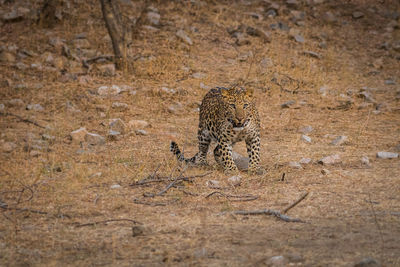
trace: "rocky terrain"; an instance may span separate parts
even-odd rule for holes
[[[112,45],[102,14],[99,0],[26,1],[0,0],[0,217],[0,266],[45,265],[112,265],[131,266],[154,265],[247,266],[400,266],[400,3],[394,0],[378,1],[281,0],[247,1],[118,1],[124,23],[132,28],[127,38],[126,63],[120,71],[114,66]],[[237,84],[254,89],[261,120],[261,164],[265,172],[251,177],[244,171],[235,176],[224,175],[209,154],[209,166],[202,168],[188,168],[178,165],[168,148],[171,139],[180,143],[188,157],[197,151],[197,123],[201,98],[214,86],[232,86]],[[245,171],[248,163],[243,143],[235,146],[235,161]]]

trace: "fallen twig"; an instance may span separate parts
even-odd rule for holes
[[[133,201],[135,204],[139,204],[151,206],[164,206],[168,205],[166,203],[156,202],[152,203],[154,202],[148,202],[142,201],[138,199],[134,199]]]
[[[144,224],[135,220],[130,219],[126,219],[122,218],[123,219],[112,219],[100,221],[90,223],[80,224],[79,224],[74,227],[77,227],[94,226],[98,224],[106,223],[110,222],[125,221],[132,222],[134,224],[140,224],[140,225]]]
[[[309,193],[308,192],[304,192],[306,193],[303,193],[299,199],[294,202],[286,208],[284,209],[282,213],[286,213],[291,209],[301,202],[301,201],[305,199]]]
[[[212,192],[206,196],[204,197],[207,198],[208,198],[212,196],[213,195],[220,195],[229,199],[232,198],[237,198],[230,201],[250,201],[258,199],[258,196],[248,195],[234,195],[226,194],[222,192],[218,191],[213,191],[215,192]]]
[[[18,119],[23,122],[29,123],[41,128],[45,129],[45,127],[41,125],[36,122],[22,117],[16,114],[15,114],[8,112],[0,112],[0,115],[5,116],[12,116]]]
[[[272,215],[286,222],[305,222],[300,219],[290,217],[279,212],[279,211],[267,209],[263,209],[265,210],[244,211],[246,210],[233,211],[232,214],[237,215]]]
[[[49,213],[44,211],[31,209],[25,208],[10,207],[5,203],[1,203],[0,208],[1,208],[5,210],[13,210],[17,211],[28,212],[45,215],[49,215]],[[70,218],[72,217],[66,214],[55,214],[56,217],[60,218],[67,217],[65,218]]]
[[[207,173],[199,174],[200,175],[186,176],[186,177],[181,175],[173,180],[171,177],[163,176],[157,178],[151,179],[145,178],[147,179],[143,179],[132,184],[129,185],[132,186],[139,186],[148,184],[153,183],[161,182],[166,181],[176,180],[180,181],[189,181],[190,179],[203,177],[208,175],[212,173],[213,172],[205,172]]]

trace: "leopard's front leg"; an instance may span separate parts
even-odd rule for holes
[[[245,139],[247,151],[249,158],[249,165],[248,172],[251,173],[256,173],[259,167],[260,157],[260,137],[259,135],[255,135],[250,138]]]
[[[239,171],[235,163],[234,162],[232,155],[232,145],[227,142],[219,142],[215,149],[214,150],[214,156],[217,163],[221,165],[224,169],[225,172],[232,172],[234,173]]]

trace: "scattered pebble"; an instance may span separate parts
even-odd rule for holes
[[[312,162],[312,159],[310,158],[303,158],[298,162],[301,164],[305,164],[303,165],[308,164]]]
[[[150,24],[154,26],[158,26],[160,23],[160,14],[156,13],[158,12],[149,11],[146,15],[146,18]]]
[[[16,58],[15,57],[12,53],[6,51],[2,51],[0,54],[0,62],[12,63],[15,62]]]
[[[41,155],[41,152],[37,150],[31,150],[29,153],[30,156],[33,157],[37,157]]]
[[[331,172],[327,169],[322,169],[321,172],[323,175],[329,175]]]
[[[245,157],[238,153],[234,151],[233,150],[232,156],[235,163],[239,170],[243,171],[248,170],[249,162],[249,158],[247,157]]]
[[[105,144],[105,138],[98,134],[92,133],[87,133],[84,138],[84,139],[88,144],[93,145],[101,145]]]
[[[112,85],[111,87],[107,86],[100,86],[97,91],[97,93],[101,96],[113,96],[117,95],[122,92],[121,88],[120,87],[116,85]]]
[[[323,86],[319,88],[319,93],[324,97],[327,95],[328,91],[328,87],[327,86]]]
[[[386,80],[383,82],[387,85],[394,85],[397,83],[393,80],[389,79],[387,80]]]
[[[105,76],[115,76],[116,72],[116,69],[114,64],[107,64],[103,65],[97,66],[101,73]]]
[[[302,135],[301,138],[302,140],[308,143],[311,143],[312,140],[311,137],[310,137],[306,135]]]
[[[361,90],[363,91],[359,92],[358,97],[362,98],[366,101],[371,103],[375,103],[375,101],[370,92],[369,92],[365,90]]]
[[[195,73],[194,73],[190,76],[193,78],[198,79],[202,79],[206,77],[207,75],[205,73],[197,72]]]
[[[344,144],[347,140],[347,136],[339,136],[333,140],[330,144],[333,145],[338,146]]]
[[[26,108],[28,110],[38,111],[42,111],[45,109],[39,104],[28,104]]]
[[[9,153],[13,151],[17,146],[15,143],[11,142],[5,142],[4,144],[3,142],[2,148],[3,152]]]
[[[144,234],[145,229],[144,227],[139,225],[136,225],[132,227],[132,235],[133,237],[140,236]]]
[[[12,107],[20,107],[24,105],[24,102],[20,99],[12,99],[8,101],[7,104]]]
[[[217,189],[221,188],[220,183],[218,180],[210,180],[206,181],[206,186],[210,188]]]
[[[191,39],[186,33],[186,32],[181,29],[177,31],[176,36],[181,39],[181,40],[187,44],[192,45],[193,45],[193,43]]]
[[[361,163],[364,165],[365,165],[369,166],[370,164],[369,158],[367,156],[363,156],[361,159]]]
[[[228,182],[233,186],[239,186],[241,183],[241,176],[239,175],[234,175],[236,176],[232,176],[228,178]]]
[[[321,55],[319,53],[307,50],[303,52],[304,55],[308,55],[308,56],[316,58],[321,59]]]
[[[358,19],[364,17],[364,13],[363,13],[359,11],[356,11],[352,13],[352,17],[355,19]]]
[[[302,169],[302,167],[300,163],[298,162],[293,161],[289,162],[289,167],[297,169]]]
[[[176,93],[176,90],[168,88],[169,87],[161,87],[161,91],[169,94],[173,94]]]
[[[88,133],[85,127],[82,127],[76,130],[71,132],[70,135],[72,139],[72,141],[79,142],[83,142],[85,139],[85,135]]]
[[[133,129],[143,129],[149,127],[150,125],[147,121],[143,120],[131,120],[128,122],[128,126]]]
[[[267,266],[286,266],[287,264],[287,259],[283,256],[274,256],[270,258],[269,258],[266,263]]]
[[[327,165],[339,163],[341,162],[340,156],[337,154],[333,154],[335,155],[332,155],[324,157],[317,162],[324,165]]]
[[[122,111],[123,110],[125,110],[129,109],[129,105],[125,103],[117,102],[113,102],[112,104],[112,108]]]
[[[282,104],[281,103],[281,108],[288,108],[297,102],[293,100],[291,100],[286,102]]]
[[[117,184],[114,184],[109,187],[112,189],[117,189],[121,188],[121,185]]]
[[[108,139],[113,141],[120,140],[121,138],[121,133],[117,131],[111,130],[109,130],[107,137]]]
[[[377,158],[385,159],[389,159],[398,158],[399,154],[394,152],[389,152],[381,151],[376,154]]]
[[[297,41],[295,42],[301,43],[305,43],[305,40],[303,36],[299,34],[298,34],[294,36],[294,39]]]
[[[135,129],[135,134],[138,135],[144,136],[148,135],[147,131],[146,131],[142,129],[137,129],[136,131]]]
[[[0,105],[0,111],[4,111],[5,107],[5,106],[2,102]]]
[[[125,132],[126,126],[124,122],[119,118],[115,118],[117,119],[111,119],[109,123],[110,130],[117,132],[121,133],[119,134],[124,134]]]
[[[301,133],[305,134],[309,133],[313,131],[313,127],[308,125],[309,126],[300,127],[298,131]]]

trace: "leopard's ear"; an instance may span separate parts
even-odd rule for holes
[[[246,96],[247,96],[251,98],[254,96],[254,89],[253,88],[250,88],[246,89],[246,94],[245,92]]]

